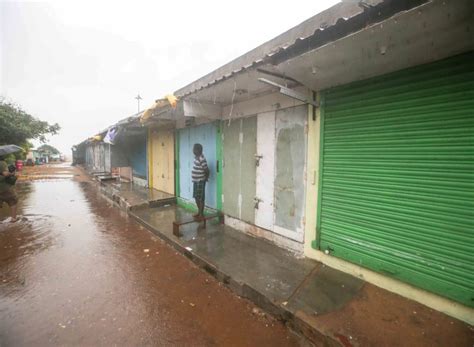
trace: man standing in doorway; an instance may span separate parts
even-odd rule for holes
[[[201,144],[197,143],[193,146],[194,161],[192,173],[193,189],[193,196],[195,200],[196,204],[198,208],[198,213],[194,217],[198,220],[202,220],[204,216],[205,196],[205,186],[207,181],[209,177],[209,170],[206,159],[203,154],[203,148]]]

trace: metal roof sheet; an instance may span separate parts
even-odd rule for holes
[[[362,29],[371,23],[383,20],[399,12],[410,9],[431,0],[369,0],[365,1],[344,1],[314,16],[295,27],[213,71],[197,80],[178,90],[174,94],[179,97],[183,97],[210,86],[248,69],[258,67],[267,63],[274,65],[322,45],[348,35],[348,34]]]

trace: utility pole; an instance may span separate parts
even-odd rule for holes
[[[140,111],[140,100],[142,100],[141,96],[139,94],[134,98],[137,100],[138,104],[138,109],[137,113],[141,112]]]

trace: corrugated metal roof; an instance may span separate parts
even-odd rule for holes
[[[266,64],[276,65],[295,56],[316,48],[362,29],[368,25],[385,19],[397,13],[408,10],[430,0],[370,0],[368,1],[360,1],[342,2],[316,15],[295,27],[254,49],[175,92],[178,97],[183,97],[227,79],[246,70]]]
[[[131,116],[125,118],[119,121],[115,124],[109,127],[108,129],[109,129],[114,126],[119,126],[119,125],[123,126],[131,124],[137,122],[139,122],[140,118],[144,112],[145,111],[141,111]]]
[[[140,124],[139,120],[144,111],[139,111],[141,112],[136,113],[131,116],[125,118],[112,125],[111,125],[99,132],[94,135],[94,136],[101,135],[105,135],[108,131],[110,129],[117,126],[126,126],[131,124],[136,123]],[[85,144],[89,141],[90,137],[85,140],[74,146],[80,146]]]

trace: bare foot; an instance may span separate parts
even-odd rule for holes
[[[10,221],[10,223],[14,223],[18,221],[18,219],[16,218],[11,218]]]

